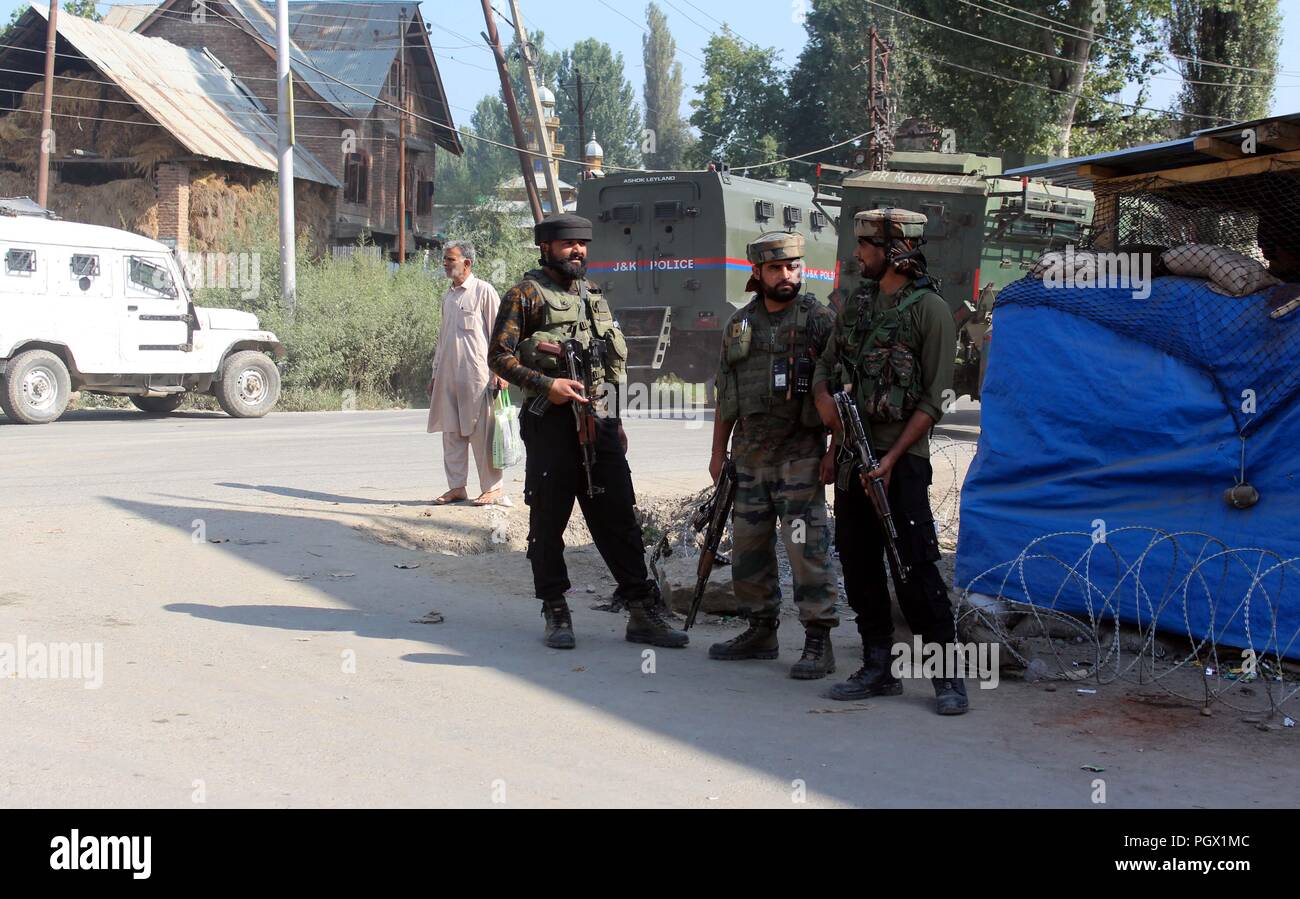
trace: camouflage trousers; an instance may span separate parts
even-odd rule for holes
[[[751,466],[742,456],[736,459],[737,489],[733,513],[732,575],[734,592],[741,609],[753,617],[777,617],[782,602],[776,551],[776,526],[779,518],[783,541],[792,569],[795,600],[803,626],[834,627],[839,623],[835,613],[838,586],[829,560],[830,540],[824,486],[820,483],[818,458],[793,460],[774,465]]]

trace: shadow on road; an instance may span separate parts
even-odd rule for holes
[[[627,746],[648,748],[635,737],[636,729],[652,731],[696,749],[770,775],[779,791],[798,778],[810,789],[854,805],[867,805],[888,787],[871,776],[871,755],[901,738],[895,726],[881,730],[881,715],[905,717],[915,759],[929,759],[926,776],[918,779],[913,803],[942,806],[970,775],[962,761],[988,749],[988,735],[973,727],[955,728],[933,714],[931,690],[924,684],[912,685],[885,710],[822,698],[831,681],[795,682],[786,674],[802,643],[796,622],[788,621],[780,661],[720,664],[706,659],[708,644],[735,634],[718,626],[696,626],[686,650],[656,650],[623,640],[624,616],[592,610],[577,580],[571,602],[580,646],[572,652],[551,651],[541,645],[541,619],[523,563],[506,553],[478,556],[497,576],[481,585],[468,581],[462,567],[453,582],[438,578],[439,564],[467,562],[426,553],[420,574],[395,568],[411,551],[372,542],[349,524],[325,518],[186,505],[165,505],[109,498],[110,503],[128,513],[173,527],[188,541],[195,516],[204,518],[208,535],[237,535],[258,540],[212,546],[286,578],[333,563],[330,558],[304,559],[285,550],[294,545],[343,547],[357,576],[338,580],[315,571],[305,585],[345,608],[268,604],[222,604],[218,598],[238,595],[238,585],[212,584],[213,601],[165,604],[166,611],[231,625],[296,631],[349,632],[372,639],[426,642],[429,651],[393,650],[396,658],[420,665],[490,668],[519,679],[522,685],[547,689],[579,706],[592,707],[632,724]],[[851,621],[837,631],[841,679],[854,668],[856,635]],[[416,624],[411,617],[434,606],[446,616],[441,625]],[[519,577],[503,590],[500,566],[509,564]]]

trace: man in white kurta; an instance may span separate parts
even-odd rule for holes
[[[480,496],[474,501],[477,506],[508,502],[502,492],[502,471],[493,467],[491,440],[492,432],[491,387],[506,385],[490,371],[487,361],[488,342],[499,309],[499,296],[491,284],[473,276],[474,248],[468,241],[449,241],[444,250],[444,270],[453,284],[443,298],[441,333],[432,366],[427,432],[443,434],[444,463],[449,490],[433,502],[440,505],[467,500],[468,458],[472,448],[478,473]]]

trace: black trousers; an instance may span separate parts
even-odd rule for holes
[[[568,405],[550,407],[541,417],[529,412],[525,403],[520,432],[526,447],[525,499],[530,511],[527,555],[532,567],[536,596],[541,599],[560,598],[571,587],[563,554],[563,533],[569,521],[576,498],[598,550],[618,585],[617,595],[624,600],[646,598],[650,592],[642,533],[634,512],[635,497],[629,467],[618,434],[618,418],[598,419],[594,481],[604,492],[589,498],[573,412]]]
[[[932,471],[929,461],[906,453],[893,468],[888,494],[898,537],[899,557],[909,568],[907,583],[902,585],[894,572],[895,591],[907,624],[924,642],[947,643],[954,641],[955,632],[949,593],[936,564],[941,559],[928,494]],[[847,602],[855,612],[858,629],[865,643],[884,644],[893,642],[893,626],[887,578],[884,531],[855,472],[848,491],[835,490],[836,547],[841,561]]]

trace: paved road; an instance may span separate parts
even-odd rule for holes
[[[784,627],[782,662],[720,664],[705,659],[707,643],[735,631],[707,625],[694,630],[689,650],[657,652],[651,673],[641,648],[621,640],[622,619],[576,602],[579,649],[566,653],[545,650],[523,560],[510,552],[468,559],[420,552],[375,541],[372,528],[420,514],[423,502],[444,490],[437,438],[423,434],[423,412],[282,414],[247,422],[199,412],[152,420],[131,412],[85,412],[46,427],[0,426],[0,543],[4,548],[0,604],[0,647],[68,642],[102,645],[102,685],[29,676],[0,682],[0,806],[357,805],[665,806],[916,805],[1091,805],[1094,777],[1105,777],[1110,805],[1295,805],[1293,732],[1264,734],[1184,709],[1126,705],[1123,686],[1090,697],[1012,682],[974,695],[971,715],[940,720],[925,684],[909,683],[905,696],[843,707],[819,696],[826,684],[793,682],[784,676],[802,638]],[[633,470],[641,492],[687,491],[702,487],[711,423],[630,420]],[[852,669],[851,625],[837,631],[842,675]],[[446,616],[441,625],[411,623],[434,607]],[[596,571],[589,551],[576,557],[585,574]],[[952,425],[972,429],[974,413],[957,414]],[[1100,763],[1104,776],[1079,770]]]

